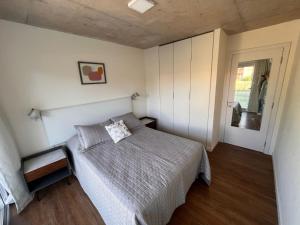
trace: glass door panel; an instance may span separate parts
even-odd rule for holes
[[[270,72],[272,63],[272,59],[262,59],[253,61],[239,62],[238,64],[235,83],[234,98],[232,114],[231,126],[236,127],[247,129],[256,130],[260,130],[264,107],[265,103],[269,77]]]

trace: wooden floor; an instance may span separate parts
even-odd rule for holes
[[[212,169],[212,185],[208,187],[200,181],[196,181],[192,186],[188,194],[186,203],[177,209],[168,225],[277,225],[277,216],[272,165],[271,157],[252,151],[226,144],[219,144],[213,152],[209,154],[209,157]],[[16,215],[15,210],[13,210],[14,219],[16,219],[23,224],[36,225],[105,225],[98,213],[81,188],[77,180],[74,178],[69,186],[63,182],[58,183],[45,191],[41,201],[34,200],[20,215]]]

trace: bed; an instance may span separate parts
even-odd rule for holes
[[[204,146],[200,143],[142,126],[131,130],[132,135],[116,144],[111,141],[99,144],[87,151],[83,153],[79,151],[80,145],[77,135],[72,137],[67,144],[73,159],[73,165],[75,173],[82,187],[93,203],[101,215],[106,225],[163,225],[167,224],[176,208],[184,203],[186,195],[193,182],[199,175],[209,186],[211,178],[209,161]]]

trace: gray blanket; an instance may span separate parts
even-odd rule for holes
[[[206,152],[202,144],[197,142],[144,127],[132,131],[133,135],[116,144],[109,142],[98,145],[92,149],[84,153],[76,153],[75,162],[80,160],[80,164],[85,164],[86,171],[75,171],[82,174],[77,177],[81,184],[99,211],[104,220],[107,225],[111,224],[118,225],[124,224],[133,225],[165,225],[170,219],[173,212],[177,207],[185,202],[185,197],[188,190],[199,173],[208,184],[210,181],[210,167]],[[105,190],[107,193],[99,199],[98,193],[95,193],[96,188],[89,187],[91,184],[90,176],[93,172],[93,179],[97,178],[100,182],[97,183],[101,191]],[[121,218],[116,218],[116,214],[121,212]]]

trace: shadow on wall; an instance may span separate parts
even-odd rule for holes
[[[15,141],[15,144],[17,148],[19,155],[20,153],[20,152],[18,144],[15,139],[16,139],[15,133],[14,133],[12,128],[8,121],[9,121],[5,113],[4,112],[3,108],[2,107],[0,103],[0,117],[10,133]]]

